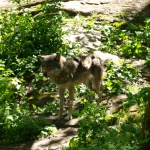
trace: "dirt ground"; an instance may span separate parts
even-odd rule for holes
[[[133,21],[135,16],[138,14],[143,14],[147,16],[149,15],[150,17],[150,1],[148,0],[80,0],[78,1],[73,1],[63,2],[61,3],[65,6],[63,9],[68,12],[80,13],[81,14],[86,14],[88,15],[96,11],[97,13],[112,14],[118,12],[125,12],[127,11],[132,13],[133,15]],[[51,121],[55,124],[58,129],[59,129],[57,133],[53,135],[49,138],[41,139],[43,140],[27,141],[27,142],[10,145],[0,145],[0,150],[45,150],[49,148],[57,150],[60,150],[63,146],[67,146],[69,145],[69,141],[71,138],[76,136],[76,133],[78,129],[78,124],[79,118],[68,121],[61,120],[59,121],[52,120],[52,118],[50,117],[45,117],[46,120]],[[0,0],[0,9],[11,8],[9,7],[14,7],[15,5],[7,0]],[[39,0],[37,1],[41,1],[43,0]],[[78,30],[77,33],[78,35]]]

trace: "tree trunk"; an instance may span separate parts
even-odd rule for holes
[[[144,115],[144,119],[142,125],[141,135],[140,136],[141,140],[145,140],[146,141],[142,144],[141,149],[142,150],[150,150],[150,98],[149,96],[147,107]]]

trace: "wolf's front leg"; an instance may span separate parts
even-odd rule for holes
[[[60,106],[58,117],[56,118],[60,119],[62,117],[64,105],[64,97],[65,91],[65,87],[59,87],[59,96],[60,100],[60,104],[59,108]]]
[[[71,120],[72,118],[72,108],[74,96],[74,86],[72,85],[70,85],[68,89],[69,93],[69,97],[68,106],[68,116],[64,119]]]

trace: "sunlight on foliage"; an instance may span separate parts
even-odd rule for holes
[[[44,3],[36,7],[37,12],[41,10],[41,13],[34,14],[30,11],[22,7],[17,8],[7,11],[4,10],[0,12],[0,19],[1,17],[0,26],[1,31],[0,34],[0,98],[0,136],[1,134],[0,141],[1,144],[8,143],[21,142],[21,141],[37,139],[38,136],[43,137],[49,136],[55,129],[48,123],[43,119],[34,119],[32,112],[29,108],[29,104],[27,101],[27,87],[31,88],[38,90],[38,84],[41,90],[41,83],[44,77],[39,74],[39,61],[37,57],[38,54],[46,54],[54,52],[59,51],[64,48],[64,54],[67,50],[61,38],[63,34],[61,27],[61,22],[62,14],[58,12],[60,5],[58,1],[54,1],[50,3],[49,1],[45,1]],[[12,1],[20,3],[21,1],[14,0]],[[50,8],[53,7],[53,9]],[[54,25],[57,24],[57,26]]]
[[[126,63],[122,63],[121,61],[120,66],[117,65],[112,62],[110,62],[107,64],[107,68],[105,72],[104,73],[104,80],[106,80],[106,82],[104,82],[104,90],[105,90],[109,91],[107,92],[112,94],[114,93],[118,94],[120,93],[124,93],[125,91],[126,86],[125,85],[126,83],[131,84],[136,81],[136,78],[137,80],[139,74],[137,70],[131,65]]]
[[[149,27],[149,23],[148,18],[145,22],[145,26],[143,27],[131,24],[126,25],[126,23],[124,22],[116,22],[112,25],[108,24],[109,25],[101,25],[101,31],[102,37],[101,41],[102,43],[99,48],[100,50],[105,51],[116,54],[120,55],[127,58],[146,58],[147,54],[148,56],[150,51],[149,39],[149,35],[150,31]],[[122,26],[126,26],[125,29],[122,29]]]
[[[92,107],[94,106],[90,104],[86,104],[85,108],[83,111],[85,115],[84,119],[80,121],[79,126],[80,124],[80,127],[78,131],[78,137],[76,137],[71,140],[69,145],[70,147],[65,149],[72,150],[80,149],[97,150],[111,149],[114,150],[119,149],[123,150],[127,149],[132,150],[138,150],[139,140],[138,142],[139,129],[136,125],[132,124],[127,124],[123,123],[119,125],[109,126],[107,126],[108,123],[106,118],[108,118],[106,115],[106,109],[105,107],[101,105],[100,109]],[[113,118],[114,117],[110,115],[109,120]]]

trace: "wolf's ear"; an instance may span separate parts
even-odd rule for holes
[[[55,59],[56,61],[60,61],[60,59],[61,55],[58,53],[57,52]]]
[[[38,55],[38,56],[42,62],[43,59],[44,60],[45,57],[41,55]]]

